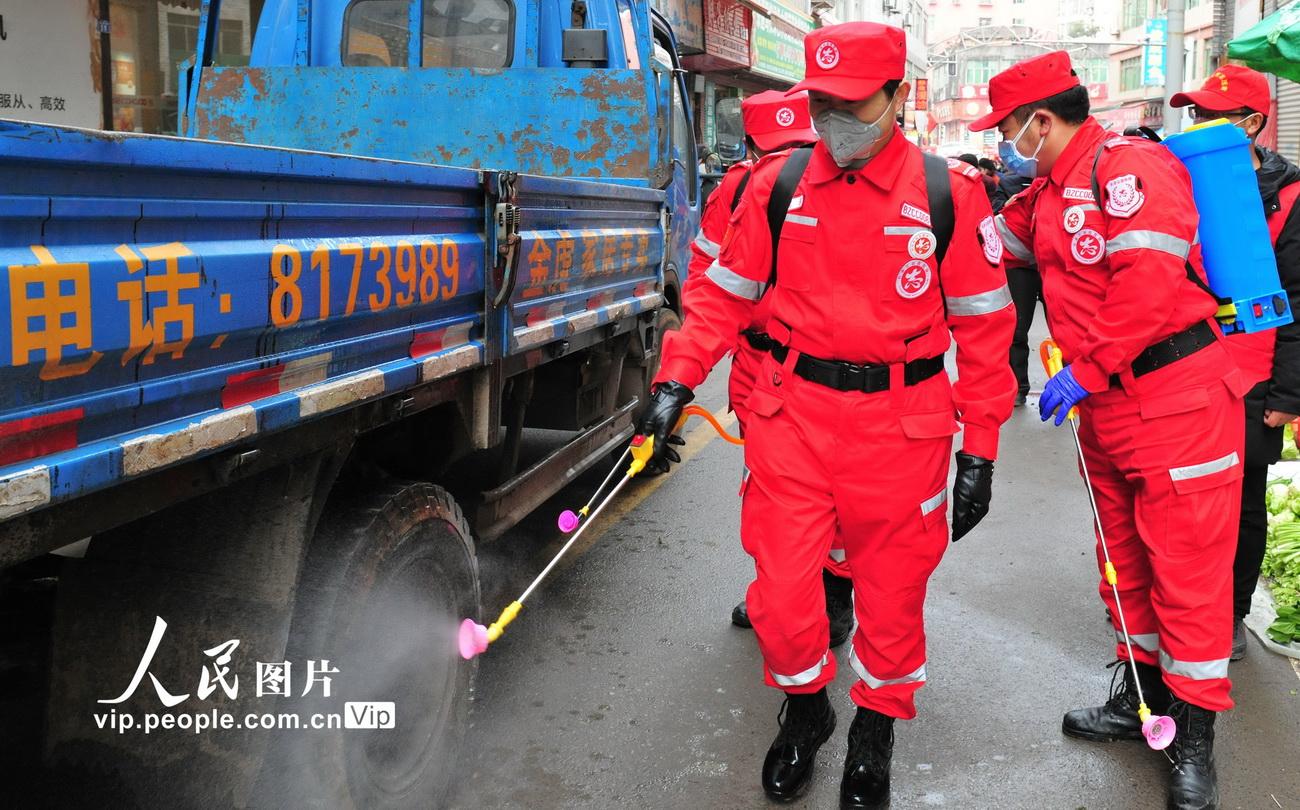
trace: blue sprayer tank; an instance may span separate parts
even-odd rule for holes
[[[1199,234],[1209,285],[1220,298],[1230,299],[1236,315],[1221,308],[1219,319],[1226,333],[1265,331],[1290,323],[1293,319],[1287,296],[1280,283],[1272,241],[1259,192],[1248,138],[1241,129],[1222,120],[1190,128],[1163,141],[1188,169],[1200,219]]]

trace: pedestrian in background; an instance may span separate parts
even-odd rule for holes
[[[1199,220],[1187,171],[1168,149],[1145,139],[1113,137],[1089,113],[1089,98],[1063,50],[1020,62],[990,82],[991,114],[970,125],[975,130],[997,127],[1019,160],[1034,162],[1035,182],[997,215],[1009,253],[1025,262],[1035,260],[1042,278],[1049,324],[1068,364],[1047,383],[1039,403],[1041,417],[1062,425],[1072,407],[1080,407],[1079,439],[1119,587],[1146,703],[1156,715],[1170,714],[1176,722],[1167,803],[1178,810],[1217,808],[1219,799],[1213,756],[1215,714],[1233,707],[1227,670],[1232,641],[1232,569],[1240,507],[1245,379],[1231,358],[1216,320],[1217,300],[1207,285],[1196,240]],[[1063,733],[1089,740],[1143,739],[1133,674],[1121,663],[1128,653],[1117,625],[1117,656],[1125,678],[1103,706],[1070,711],[1063,718]],[[1119,616],[1098,550],[1099,588],[1112,616]]]
[[[1030,347],[1029,334],[1037,305],[1042,299],[1042,282],[1036,266],[1031,263],[1012,262],[1007,265],[1008,283],[1016,310],[1016,324],[1009,352],[1009,362],[1017,381],[1016,407],[1024,406],[1030,391],[1029,372]],[[1006,170],[999,178],[998,186],[990,196],[993,211],[998,214],[1010,199],[1028,188],[1033,179],[1034,163],[1019,158],[1007,140],[999,143],[999,153]]]
[[[1226,345],[1253,387],[1245,397],[1245,469],[1241,485],[1242,503],[1234,570],[1233,627],[1232,660],[1239,660],[1246,655],[1247,641],[1244,618],[1248,615],[1264,555],[1267,531],[1266,491],[1269,465],[1281,459],[1284,425],[1295,420],[1300,412],[1300,321],[1276,329],[1258,333],[1229,335]],[[1300,192],[1300,169],[1279,155],[1255,143],[1266,124],[1272,93],[1266,76],[1248,68],[1228,64],[1209,76],[1199,91],[1175,94],[1170,103],[1176,107],[1193,106],[1193,118],[1199,123],[1223,118],[1244,131],[1251,141],[1256,178],[1272,235],[1280,278],[1296,313],[1300,313],[1300,220],[1293,215]]]
[[[637,430],[662,447],[697,386],[752,321],[754,308],[771,285],[768,333],[775,342],[749,395],[741,539],[757,565],[747,603],[764,661],[765,682],[786,694],[778,733],[763,763],[762,786],[772,799],[791,801],[808,787],[817,751],[835,729],[835,715],[825,688],[835,677],[820,571],[837,532],[842,534],[853,580],[857,629],[847,658],[859,677],[850,694],[858,709],[850,729],[840,799],[844,807],[881,807],[888,803],[894,720],[915,717],[915,692],[927,681],[923,606],[928,580],[947,548],[948,470],[958,415],[966,428],[953,493],[953,540],[962,537],[987,514],[1000,426],[1010,415],[1015,381],[1003,361],[1014,321],[1002,266],[1002,248],[977,169],[924,156],[900,131],[895,120],[907,97],[905,32],[892,26],[859,22],[821,28],[805,37],[806,78],[794,89],[807,90],[819,139],[804,168],[792,162],[799,149],[760,160],[719,253],[694,297],[682,330],[666,335],[662,364]],[[777,188],[792,192],[776,245],[768,208]],[[942,359],[956,336],[959,377],[950,383]]]
[[[703,211],[700,232],[694,242],[684,294],[684,311],[689,314],[693,299],[702,285],[708,285],[706,274],[718,255],[728,224],[751,180],[754,162],[769,154],[813,143],[818,139],[809,114],[807,93],[788,95],[778,91],[767,91],[744,99],[741,104],[747,149],[752,158],[732,165]],[[766,295],[754,308],[751,323],[738,337],[732,358],[728,390],[730,408],[735,412],[743,437],[749,416],[745,403],[752,389],[764,355],[776,347],[766,332],[770,303]],[[827,614],[830,625],[830,647],[840,646],[848,639],[853,627],[852,585],[842,539],[837,535],[824,565],[823,578]],[[731,620],[737,626],[751,628],[746,602],[742,599],[732,611]]]

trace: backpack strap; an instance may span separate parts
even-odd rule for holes
[[[768,204],[767,213],[772,242],[772,264],[770,273],[769,288],[777,283],[777,259],[780,236],[796,189],[810,160],[814,146],[804,146],[792,150],[781,168],[772,190]]]
[[[738,207],[752,175],[752,169],[746,171],[744,175],[738,184],[734,195],[730,205],[730,210],[734,213]]]
[[[936,264],[941,267],[953,234],[955,225],[955,214],[948,163],[946,159],[936,155],[925,153],[923,159],[929,211],[933,230],[936,240]]]
[[[1231,304],[1231,299],[1220,297],[1203,281],[1190,262],[1190,260],[1185,260],[1185,270],[1188,280],[1215,300],[1220,309]],[[1106,149],[1114,140],[1103,142],[1098,149],[1095,156],[1091,173],[1091,188],[1095,204],[1104,211],[1103,203],[1099,183],[1099,166],[1100,160]]]

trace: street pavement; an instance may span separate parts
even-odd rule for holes
[[[760,658],[751,632],[730,626],[729,615],[754,573],[738,541],[740,452],[691,420],[686,464],[626,495],[577,545],[502,638],[480,659],[477,692],[451,804],[458,808],[748,808],[768,805],[759,783],[760,763],[776,731],[781,694],[762,685]],[[950,548],[931,583],[927,604],[929,684],[918,694],[919,719],[897,723],[892,775],[893,808],[1163,808],[1167,759],[1139,743],[1092,744],[1066,738],[1059,731],[1063,711],[1106,700],[1113,637],[1098,596],[1090,515],[1068,430],[1042,425],[1033,408],[1020,408],[1004,430],[991,513],[974,532]],[[1231,666],[1237,708],[1218,719],[1217,758],[1224,808],[1300,810],[1300,678],[1289,660],[1269,653],[1252,636],[1249,657]],[[485,615],[492,618],[560,547],[554,513],[584,503],[600,476],[575,486],[481,556]],[[835,808],[852,707],[846,645],[836,650],[841,668],[831,691],[840,725],[819,756],[815,783],[795,808]],[[700,391],[699,402],[717,413],[725,410],[723,366]],[[864,463],[899,463],[898,459],[864,459]]]

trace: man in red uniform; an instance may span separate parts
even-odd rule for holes
[[[638,428],[661,447],[696,388],[745,328],[770,284],[768,333],[779,346],[766,355],[747,402],[747,479],[742,510],[742,541],[757,566],[747,597],[768,684],[786,692],[781,729],[764,762],[761,783],[770,797],[788,801],[807,787],[817,750],[832,732],[836,721],[824,687],[835,677],[837,661],[830,653],[820,571],[839,527],[851,571],[858,624],[848,658],[860,679],[850,692],[858,708],[850,733],[840,800],[845,807],[876,807],[888,801],[894,719],[915,717],[914,694],[927,679],[922,611],[927,581],[948,546],[946,481],[958,417],[966,429],[953,495],[955,539],[969,531],[987,513],[999,428],[1011,413],[1015,382],[1005,360],[1014,321],[998,237],[978,170],[961,163],[932,165],[894,124],[907,95],[904,31],[876,23],[849,23],[819,29],[805,38],[806,88],[820,139],[792,195],[780,235],[775,266],[767,206],[793,152],[761,160],[680,332],[667,335],[662,366]],[[951,384],[942,361],[955,333],[959,379]],[[930,210],[930,187],[945,188],[940,209]]]
[[[1246,655],[1247,641],[1243,619],[1249,613],[1265,550],[1267,527],[1266,493],[1269,465],[1281,459],[1283,426],[1300,415],[1300,321],[1276,329],[1252,334],[1237,333],[1227,337],[1227,346],[1252,388],[1245,398],[1246,434],[1241,513],[1234,570],[1234,616],[1232,661]],[[1258,185],[1273,239],[1280,278],[1291,299],[1293,312],[1300,312],[1300,220],[1292,216],[1300,189],[1300,169],[1280,155],[1255,144],[1267,121],[1272,95],[1267,77],[1248,68],[1228,64],[1209,76],[1200,91],[1175,94],[1170,103],[1177,107],[1194,105],[1194,118],[1199,122],[1225,118],[1244,131],[1252,141],[1252,155]]]
[[[1011,259],[1038,264],[1049,325],[1069,364],[1047,384],[1040,402],[1040,415],[1061,425],[1072,405],[1080,405],[1082,446],[1110,552],[1147,702],[1155,714],[1171,714],[1177,722],[1168,806],[1182,810],[1218,806],[1212,755],[1214,714],[1232,707],[1227,669],[1231,643],[1231,574],[1240,495],[1244,377],[1230,358],[1214,316],[1218,305],[1205,284],[1196,238],[1198,219],[1187,171],[1167,149],[1149,141],[1110,136],[1089,114],[1088,96],[1062,50],[1033,58],[996,75],[990,84],[991,114],[971,124],[973,130],[997,127],[1013,147],[1014,161],[1036,160],[1034,184],[1004,207],[997,220]],[[1067,712],[1062,723],[1065,734],[1091,740],[1142,739],[1134,683],[1125,667],[1125,680],[1104,706]],[[1118,611],[1104,576],[1099,589],[1118,625]]]
[[[778,91],[768,91],[743,99],[741,106],[748,150],[758,160],[768,154],[815,142],[817,138],[809,115],[807,94],[803,92],[788,95]],[[685,311],[690,312],[692,298],[701,285],[710,283],[705,277],[709,267],[717,259],[728,222],[749,182],[754,162],[746,159],[730,168],[709,200],[702,215],[700,232],[692,246],[692,256],[684,295]],[[752,323],[739,337],[734,350],[729,381],[729,404],[736,414],[743,437],[748,414],[744,404],[753,386],[763,355],[774,347],[765,332],[769,308],[765,297],[755,306]],[[853,625],[852,585],[841,539],[837,536],[824,566],[823,579],[832,648],[847,641]],[[732,623],[742,627],[752,627],[744,599],[732,611]]]

